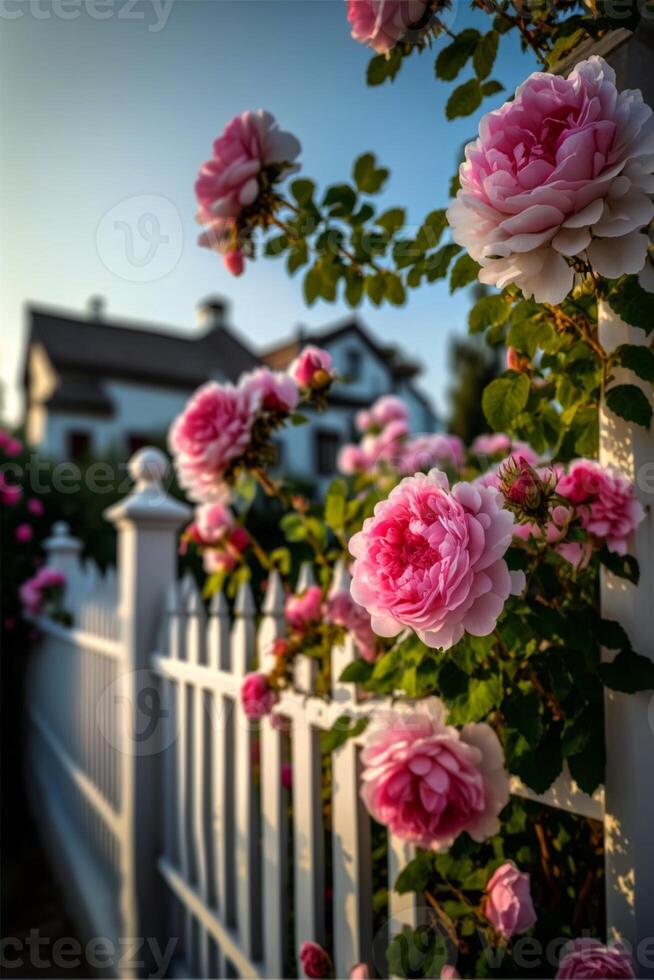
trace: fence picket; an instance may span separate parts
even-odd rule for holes
[[[255,740],[253,728],[243,709],[240,698],[235,701],[234,752],[236,857],[238,931],[242,948],[251,961],[258,959],[260,954],[261,901],[259,848],[258,843],[258,824],[252,775],[252,764]],[[237,678],[242,678],[253,666],[255,646],[254,604],[250,584],[246,582],[239,587],[235,607],[235,620],[232,632],[232,671]]]
[[[312,693],[314,689],[316,670],[316,663],[312,658],[299,656],[294,665],[294,683],[297,690],[307,693]],[[312,564],[306,561],[301,566],[296,588],[296,594],[300,595],[315,583]]]
[[[288,811],[286,793],[281,782],[283,751],[283,734],[278,725],[274,725],[271,718],[265,718],[261,725],[261,769],[264,932],[264,959],[267,975],[271,977],[283,977],[287,921],[287,875]],[[270,576],[263,609],[264,615],[258,633],[258,658],[262,670],[271,670],[276,659],[273,651],[274,641],[284,634],[284,595],[282,583],[278,573],[274,570]]]

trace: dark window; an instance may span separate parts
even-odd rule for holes
[[[69,459],[77,461],[85,459],[90,455],[91,443],[90,433],[86,431],[77,430],[79,431],[72,431],[68,433],[68,453]]]
[[[274,455],[271,459],[270,463],[271,469],[280,469],[284,464],[284,444],[279,440],[273,438],[271,445]]]
[[[152,440],[145,435],[134,433],[129,433],[127,437],[127,448],[130,456],[146,446],[150,445]]]
[[[318,475],[332,475],[336,470],[337,456],[340,444],[340,437],[339,433],[333,431],[317,429],[315,433],[316,465]]]
[[[357,348],[351,348],[346,351],[346,376],[351,381],[356,381],[360,379],[362,370],[362,354]]]

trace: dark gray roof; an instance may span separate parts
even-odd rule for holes
[[[86,383],[85,395],[91,395],[90,388],[95,380],[119,379],[193,389],[206,381],[213,374],[220,372],[233,381],[244,371],[252,369],[260,361],[230,329],[221,325],[198,335],[186,334],[150,329],[128,323],[91,320],[31,307],[29,311],[30,335],[28,345],[41,342],[58,374],[67,376],[69,386],[72,379]]]

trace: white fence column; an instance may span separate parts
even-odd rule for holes
[[[162,717],[158,689],[150,670],[150,654],[154,650],[165,611],[165,599],[176,576],[176,546],[178,529],[189,517],[191,509],[168,496],[162,484],[168,465],[165,455],[156,449],[148,448],[139,451],[130,461],[129,471],[136,484],[130,495],[106,512],[107,519],[116,525],[118,532],[118,559],[122,637],[125,649],[125,662],[120,676],[121,728],[123,755],[120,794],[120,816],[123,827],[122,886],[121,909],[123,927],[127,936],[162,939],[162,907],[157,862],[160,850],[161,810],[160,782],[164,728],[171,720]],[[149,947],[147,941],[141,948],[146,961]],[[153,964],[145,962],[146,975]]]
[[[80,554],[83,542],[71,536],[69,525],[64,520],[54,524],[50,537],[45,540],[43,546],[48,556],[47,565],[63,573],[66,579],[65,596],[65,604],[72,613],[72,608],[76,603],[80,589],[82,569],[80,558]]]
[[[615,692],[606,692],[606,726],[607,760],[605,796],[605,826],[608,939],[626,939],[634,948],[639,977],[654,977],[654,970],[638,960],[638,944],[653,935],[654,911],[654,851],[651,828],[654,809],[654,696],[649,692],[628,695]],[[647,516],[634,535],[630,550],[640,565],[640,581],[637,587],[604,571],[602,579],[602,611],[605,618],[618,620],[625,629],[636,651],[654,660],[654,632],[652,628],[654,603],[654,432],[621,420],[604,408],[601,413],[600,456],[602,463],[619,466],[634,483]],[[645,332],[622,322],[604,303],[599,312],[600,339],[608,351],[623,343],[642,345],[646,343]],[[651,386],[621,368],[615,372],[617,383],[639,384],[649,399],[653,397]]]

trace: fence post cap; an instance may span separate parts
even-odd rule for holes
[[[47,552],[51,552],[55,551],[59,553],[65,552],[76,553],[80,553],[82,546],[82,542],[78,539],[73,537],[70,532],[70,527],[68,523],[64,521],[57,521],[52,527],[50,536],[43,543],[43,547]]]
[[[175,499],[168,494],[163,483],[169,466],[168,458],[162,451],[154,447],[144,447],[132,456],[128,464],[128,471],[136,485],[125,499],[110,507],[105,512],[106,518],[113,523],[118,524],[124,521],[166,526],[177,527],[189,519],[192,512],[187,505]]]

